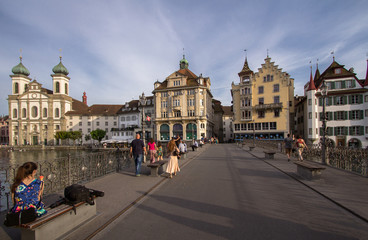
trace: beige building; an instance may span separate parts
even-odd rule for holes
[[[53,90],[49,90],[42,87],[42,84],[28,77],[30,73],[26,67],[22,63],[22,58],[20,58],[20,63],[12,69],[13,75],[10,75],[12,82],[12,93],[8,96],[9,116],[9,145],[22,145],[30,144],[34,145],[43,144],[55,144],[55,140],[54,136],[57,131],[67,131],[67,121],[64,114],[71,109],[73,100],[69,95],[69,82],[68,71],[61,62],[52,69],[53,75],[51,73]]]
[[[154,82],[154,92],[153,90],[155,105],[155,123],[157,140],[162,141],[166,141],[173,137],[181,136],[183,140],[199,139],[202,137],[207,138],[212,137],[214,125],[213,118],[212,95],[210,89],[211,85],[210,78],[206,77],[198,76],[188,69],[188,62],[183,55],[183,58],[180,62],[180,69],[171,74],[162,82]]]
[[[290,78],[289,74],[283,71],[267,56],[264,63],[255,74],[252,70],[251,71],[246,58],[242,71],[238,73],[240,80],[239,84],[232,83],[231,94],[232,92],[234,119],[234,134],[236,140],[247,139],[253,139],[253,135],[257,139],[268,139],[272,140],[283,139],[293,129],[294,119],[294,103],[293,99],[294,91],[294,79]]]

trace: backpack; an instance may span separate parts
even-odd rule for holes
[[[90,189],[89,189],[84,186],[78,184],[74,184],[69,186],[64,189],[64,196],[67,204],[74,206],[74,204],[76,204],[80,202],[86,202],[91,205],[94,205],[94,199],[92,194],[91,193]]]

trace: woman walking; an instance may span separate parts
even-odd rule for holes
[[[304,140],[299,136],[297,136],[296,145],[298,152],[298,159],[299,161],[303,161],[302,153],[303,153],[304,148],[307,148],[307,145],[306,145]]]
[[[148,143],[150,156],[150,162],[153,163],[156,161],[155,155],[156,153],[156,144],[153,139],[152,137]]]
[[[176,175],[176,173],[180,171],[180,168],[179,168],[177,155],[179,154],[179,149],[178,149],[174,140],[171,140],[168,144],[169,161],[168,162],[167,166],[166,171],[169,175],[169,178],[172,178],[172,175]]]

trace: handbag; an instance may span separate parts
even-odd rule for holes
[[[7,213],[4,223],[4,225],[8,227],[15,226],[19,226],[19,225],[28,223],[34,221],[37,217],[36,209],[34,208],[29,208],[22,211],[18,212],[15,213],[10,211],[10,212]]]

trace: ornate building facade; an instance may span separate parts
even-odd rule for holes
[[[42,84],[35,80],[29,78],[30,73],[26,67],[22,64],[22,58],[20,58],[20,63],[12,69],[13,75],[10,75],[12,82],[12,93],[8,96],[9,116],[9,145],[25,145],[30,144],[34,145],[43,144],[47,145],[51,144],[55,144],[55,140],[54,136],[57,131],[67,131],[67,121],[65,118],[65,113],[72,109],[72,99],[69,95],[69,82],[68,71],[63,64],[60,56],[60,62],[52,69],[53,75],[51,73],[53,90],[49,90],[42,87]]]
[[[294,81],[288,73],[284,72],[267,56],[264,63],[260,69],[255,73],[250,69],[246,58],[242,71],[238,73],[240,80],[239,84],[232,83],[232,87],[231,92],[233,101],[234,125],[235,140],[250,139],[254,137],[257,139],[268,139],[272,140],[283,139],[293,129],[294,119],[294,102],[293,98],[294,92]]]
[[[331,64],[321,75],[318,68],[318,65],[313,79],[311,70],[309,82],[305,86],[305,101],[304,105],[307,111],[304,118],[306,132],[304,134],[307,140],[311,143],[319,143],[321,139],[323,131],[322,127],[323,99],[321,93],[321,88],[322,82],[326,84],[328,88],[326,99],[326,107],[325,111],[327,120],[326,125],[326,135],[333,146],[345,146],[357,148],[364,148],[368,147],[368,62],[367,63],[367,74],[366,79],[359,80],[354,72],[354,68],[347,69],[342,65],[336,62],[334,57]]]
[[[171,74],[163,82],[155,81],[153,90],[155,105],[155,123],[157,140],[162,141],[168,141],[171,137],[175,137],[179,136],[186,140],[205,138],[212,137],[214,125],[213,118],[212,94],[210,89],[211,85],[210,78],[206,77],[198,76],[188,69],[188,62],[183,55],[183,58],[180,62],[180,69]]]

